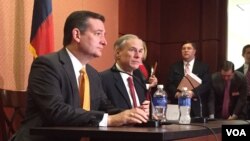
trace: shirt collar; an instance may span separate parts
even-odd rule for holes
[[[69,56],[73,66],[76,78],[77,79],[78,78],[80,74],[80,70],[84,67],[86,67],[86,65],[82,65],[80,61],[70,52],[71,51],[66,48],[66,50]]]
[[[193,59],[189,62],[185,61],[183,61],[184,63],[185,66],[188,62],[190,66],[193,66],[194,64],[195,59]]]
[[[122,72],[120,72],[120,73],[122,77],[126,77],[127,78],[131,76],[125,72],[119,65],[117,62],[116,64],[115,64],[117,69]],[[125,73],[122,73],[123,72]],[[133,74],[132,73],[132,75],[133,75]]]

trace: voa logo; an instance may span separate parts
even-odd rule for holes
[[[226,129],[227,136],[232,136],[230,135],[235,136],[246,136],[246,133],[244,129]]]

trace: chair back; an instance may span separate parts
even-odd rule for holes
[[[5,141],[6,140],[7,141],[6,138],[8,139],[16,132],[17,128],[19,128],[21,121],[23,120],[26,106],[27,94],[25,90],[11,90],[1,89],[0,87],[0,110],[2,117],[1,115],[0,120],[1,130],[3,130],[2,135],[3,139],[1,140]]]

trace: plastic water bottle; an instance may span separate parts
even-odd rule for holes
[[[166,120],[166,116],[167,102],[167,94],[164,89],[164,86],[162,85],[157,85],[157,89],[153,96],[153,100],[154,112],[153,111],[154,115],[158,118],[158,120],[164,121]]]
[[[187,97],[188,91],[187,87],[183,87],[182,91],[181,95],[182,94],[178,99],[178,102],[180,113],[179,123],[182,124],[190,124],[191,120],[190,114],[191,106],[191,98]]]

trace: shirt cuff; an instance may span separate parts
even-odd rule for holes
[[[109,114],[105,113],[100,123],[99,122],[99,126],[107,127],[108,115]]]

